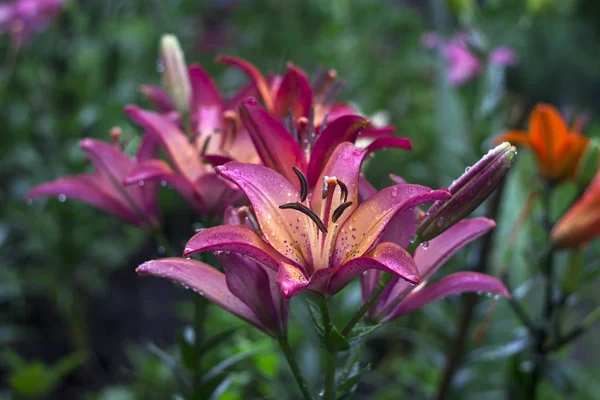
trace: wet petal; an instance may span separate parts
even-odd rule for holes
[[[272,291],[271,282],[275,282],[275,272],[264,268],[257,262],[234,253],[225,253],[216,255],[225,272],[227,286],[232,293],[246,304],[255,314],[261,322],[263,326],[268,327],[270,335],[277,337],[285,334],[287,323],[287,307],[279,290]]]
[[[199,252],[208,251],[230,251],[247,256],[275,270],[284,259],[277,251],[253,231],[245,226],[229,225],[223,225],[205,229],[195,234],[187,243],[183,255],[186,257]]]
[[[301,269],[294,265],[284,262],[282,262],[278,270],[276,279],[282,293],[285,298],[291,298],[305,289],[309,281]]]
[[[248,131],[264,165],[274,170],[285,177],[291,182],[297,182],[296,176],[291,168],[295,166],[301,170],[305,170],[305,157],[300,147],[281,122],[276,119],[263,108],[258,103],[255,99],[250,98],[242,101],[240,108],[240,115],[243,123]]]
[[[397,137],[378,137],[370,144],[366,148],[367,153],[371,153],[380,149],[395,148],[410,150],[412,149],[412,145],[411,141],[407,138]]]
[[[252,81],[262,100],[267,110],[272,111],[273,109],[273,101],[270,92],[268,82],[259,70],[251,64],[242,59],[228,56],[221,56],[216,59],[222,63],[240,68],[248,77]]]
[[[42,196],[59,196],[63,195],[70,199],[78,200],[89,204],[126,221],[134,225],[143,225],[143,220],[132,211],[122,198],[116,196],[113,190],[104,183],[97,174],[91,174],[57,179],[57,180],[39,185],[35,187],[27,194],[26,198],[34,198]]]
[[[289,64],[286,73],[282,80],[275,97],[273,114],[279,118],[283,118],[287,116],[289,111],[291,111],[295,120],[300,117],[304,117],[308,118],[313,101],[313,95],[309,80],[301,69]]]
[[[135,271],[141,275],[149,275],[168,279],[180,283],[185,286],[190,288],[203,297],[225,310],[264,331],[269,333],[269,329],[264,325],[253,311],[241,300],[233,294],[227,286],[224,274],[207,264],[198,261],[179,258],[165,258],[165,259],[149,261],[139,266]]]
[[[205,70],[198,65],[191,65],[189,68],[189,73],[192,92],[190,110],[190,121],[193,132],[199,132],[200,126],[204,129],[211,131],[221,126],[221,113],[223,109],[223,101],[220,93],[215,83]],[[212,126],[208,126],[202,122],[203,111],[207,109],[213,110],[218,117],[213,120]]]
[[[368,125],[368,120],[362,117],[355,115],[348,115],[337,118],[333,121],[329,121],[326,127],[318,136],[311,153],[310,163],[307,170],[307,177],[310,187],[313,187],[317,182],[326,164],[337,147],[342,143],[346,141],[354,143],[356,140],[360,131]]]
[[[335,243],[333,261],[334,266],[343,264],[353,258],[362,256],[380,236],[388,223],[396,214],[405,210],[412,209],[416,206],[428,202],[450,198],[450,194],[446,189],[436,190],[417,185],[394,185],[380,191],[361,204],[346,220],[341,227]]]
[[[223,177],[238,185],[248,198],[254,209],[260,227],[268,242],[282,254],[300,265],[306,265],[305,258],[308,253],[304,253],[309,247],[306,232],[308,224],[313,224],[305,215],[295,210],[281,210],[279,206],[288,203],[298,202],[300,198],[298,190],[286,179],[269,168],[258,165],[233,162],[216,168],[219,174]]]
[[[435,283],[414,291],[405,298],[394,311],[384,318],[384,321],[388,321],[408,313],[424,306],[438,299],[457,294],[469,292],[483,292],[501,295],[506,297],[510,297],[508,291],[502,282],[495,278],[484,274],[473,272],[458,272],[442,279]]]
[[[371,251],[361,257],[352,259],[338,268],[335,274],[331,279],[328,288],[328,292],[331,296],[342,289],[355,278],[367,270],[374,269],[387,272],[400,277],[412,283],[419,283],[419,275],[417,267],[410,254],[399,246],[393,243],[385,242],[378,245]]]
[[[136,164],[129,174],[124,178],[124,183],[128,185],[135,185],[139,182],[153,181],[154,182],[163,182],[167,185],[175,189],[194,209],[200,213],[206,212],[206,206],[203,200],[198,194],[194,185],[182,176],[175,173],[167,163],[162,160],[156,159],[152,159]]]
[[[135,122],[141,126],[150,134],[159,140],[161,144],[175,168],[178,172],[192,182],[199,178],[205,172],[203,166],[200,162],[195,148],[190,142],[188,138],[180,129],[176,124],[161,115],[141,109],[135,106],[130,105],[125,107],[125,111],[130,117]]]
[[[358,205],[358,180],[362,163],[366,154],[364,150],[357,149],[352,143],[344,142],[338,146],[330,157],[314,187],[313,192],[317,195],[313,195],[311,199],[311,208],[318,213],[321,207],[323,201],[321,194],[323,190],[324,181],[323,177],[335,177],[346,185],[348,192],[348,196],[345,200],[340,196],[334,196],[333,199],[331,209],[334,210],[345,201],[349,201],[353,203],[342,215],[337,221],[340,226]]]
[[[359,174],[358,187],[358,193],[360,201],[360,202],[364,201],[376,193],[377,191],[365,177],[361,174],[360,176]]]
[[[174,107],[167,93],[162,89],[158,87],[147,85],[142,85],[140,88],[140,92],[144,95],[150,104],[159,112],[164,113],[174,111]]]

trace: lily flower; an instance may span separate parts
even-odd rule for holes
[[[419,282],[418,271],[410,255],[396,243],[382,242],[373,246],[393,216],[422,203],[449,198],[448,190],[434,190],[418,185],[396,185],[379,192],[358,206],[358,182],[361,164],[368,150],[357,149],[350,143],[342,143],[334,151],[320,176],[314,189],[309,189],[307,179],[297,167],[293,170],[299,181],[300,190],[289,182],[287,178],[264,166],[231,162],[216,168],[220,176],[238,185],[250,201],[259,233],[244,226],[220,226],[206,229],[196,234],[186,245],[184,256],[205,251],[237,253],[252,258],[277,272],[277,283],[286,299],[306,290],[329,297],[341,290],[352,280],[366,270],[377,269],[389,272],[413,283]]]
[[[535,153],[540,172],[543,177],[552,182],[560,182],[576,178],[578,166],[589,140],[588,138],[582,135],[576,125],[571,131],[559,113],[553,106],[545,104],[538,104],[531,114],[529,121],[529,131],[511,131],[507,132],[496,139],[497,143],[507,141],[519,145],[530,147]]]
[[[380,129],[372,128],[368,120],[357,115],[345,115],[317,128],[308,119],[301,126],[288,128],[259,104],[257,100],[252,97],[242,101],[240,107],[240,116],[243,123],[252,139],[263,164],[284,176],[291,182],[298,182],[292,167],[298,168],[306,177],[309,188],[314,188],[327,162],[338,145],[344,142],[356,142],[361,136],[376,136],[365,149],[368,154],[382,148],[393,147],[405,149],[411,149],[411,143],[409,139],[389,136],[394,132],[384,128]]]
[[[157,147],[151,137],[144,137],[135,159],[130,158],[120,150],[118,142],[121,130],[115,127],[111,133],[114,143],[110,144],[94,139],[87,138],[80,141],[79,145],[95,167],[95,172],[70,177],[66,177],[34,187],[26,196],[28,202],[35,197],[46,196],[58,196],[59,201],[63,201],[68,198],[79,200],[88,203],[133,225],[146,229],[155,229],[159,224],[160,215],[157,200],[156,186],[150,183],[146,185],[125,186],[122,181],[135,167],[138,161],[142,162],[156,157]]]
[[[551,236],[553,243],[560,248],[578,248],[584,246],[593,239],[600,235],[600,172],[597,172],[594,178],[582,196],[559,220],[554,227]]]
[[[61,10],[65,2],[64,0],[20,0],[10,3],[4,3],[0,4],[0,32],[9,32],[13,37],[14,42],[18,46],[31,37],[34,32],[43,30],[51,20],[55,18]]]
[[[126,106],[125,111],[133,121],[144,128],[146,134],[162,146],[171,164],[157,158],[149,159],[139,163],[124,178],[125,183],[131,185],[149,181],[154,182],[161,181],[178,191],[187,202],[201,215],[213,215],[222,213],[227,206],[240,199],[241,193],[235,186],[218,178],[212,165],[202,162],[203,149],[199,149],[181,129],[179,125],[165,116],[133,106]]]
[[[171,280],[190,288],[203,297],[232,314],[253,325],[265,333],[276,338],[285,336],[287,331],[289,305],[287,300],[283,298],[275,282],[276,273],[272,270],[253,260],[235,253],[217,255],[217,257],[224,273],[205,263],[191,259],[179,258],[166,258],[147,262],[139,266],[135,271],[141,275],[149,275]]]
[[[485,292],[505,296],[510,295],[502,282],[493,277],[481,273],[471,272],[458,272],[450,275],[432,284],[427,283],[445,262],[464,246],[488,232],[496,225],[493,221],[485,218],[474,218],[460,221],[432,240],[425,242],[416,249],[413,257],[421,279],[420,285],[416,286],[394,277],[368,313],[370,319],[379,323],[387,322],[410,312],[438,299],[451,295],[469,292]],[[381,240],[390,240],[400,246],[407,247],[415,230],[415,213],[412,209],[398,215],[388,226]],[[376,288],[380,278],[380,271],[371,270],[361,276],[361,284],[363,299],[368,299]]]

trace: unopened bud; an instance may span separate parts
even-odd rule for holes
[[[163,83],[176,109],[181,112],[188,111],[191,95],[191,86],[188,71],[183,52],[177,39],[174,35],[167,34],[161,38],[160,51],[160,55],[163,65],[162,77]]]
[[[597,172],[600,165],[600,139],[591,137],[581,157],[578,167],[577,166],[576,179],[577,183],[583,187],[586,187],[592,180]]]
[[[437,236],[467,216],[482,203],[486,200],[508,171],[513,162],[517,152],[515,147],[505,142],[493,149],[472,167],[466,169],[464,174],[455,181],[448,189],[452,195],[450,199],[436,202],[432,205],[419,224],[417,231],[417,235],[422,242],[430,240]]]

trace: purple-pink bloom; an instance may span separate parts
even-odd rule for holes
[[[109,144],[98,140],[89,138],[81,140],[79,144],[82,149],[95,167],[95,171],[91,173],[62,178],[34,187],[26,196],[28,202],[33,198],[43,196],[58,196],[59,200],[63,200],[67,198],[79,200],[88,203],[133,225],[146,229],[154,229],[159,225],[160,213],[157,203],[156,185],[149,183],[145,185],[125,186],[122,181],[135,167],[138,161],[142,162],[156,157],[157,149],[156,143],[149,137],[145,137],[142,141],[136,158],[132,159],[120,150],[118,143]],[[115,137],[118,141],[118,128],[114,128]]]
[[[21,44],[31,36],[34,32],[43,30],[47,25],[49,21],[56,17],[64,5],[64,0],[19,0],[11,3],[6,3],[0,4],[0,32],[8,32],[12,34],[14,39],[17,44]]]
[[[289,182],[287,178],[264,166],[232,162],[217,168],[220,176],[238,185],[248,198],[254,211],[258,232],[243,226],[219,226],[198,232],[186,245],[184,256],[204,251],[226,251],[250,257],[277,272],[277,284],[287,299],[305,290],[328,296],[335,294],[366,270],[375,269],[386,271],[416,284],[420,280],[412,257],[400,246],[391,242],[382,242],[374,246],[386,226],[395,215],[427,202],[450,198],[447,190],[434,190],[418,185],[395,185],[377,193],[358,206],[358,183],[361,164],[368,151],[355,148],[351,143],[342,143],[335,150],[316,181],[314,189],[310,190],[306,177],[297,167],[293,171],[297,177],[300,189]]]
[[[427,283],[444,263],[463,247],[472,241],[490,231],[495,225],[494,221],[484,218],[462,220],[437,237],[417,248],[413,257],[421,278],[421,282],[417,287],[394,277],[368,313],[369,319],[379,322],[386,322],[408,313],[433,301],[450,295],[468,292],[485,292],[508,296],[510,295],[502,282],[490,276],[474,272],[460,272],[452,274],[432,284]],[[415,223],[416,215],[414,210],[408,210],[404,213],[398,215],[388,226],[381,240],[393,240],[397,245],[405,247],[409,245],[410,239],[415,230]],[[363,299],[369,298],[375,289],[380,279],[380,271],[369,271],[361,277]]]
[[[494,49],[490,54],[488,58],[489,62],[494,65],[505,66],[515,66],[518,62],[518,57],[515,51],[507,46],[501,46]]]

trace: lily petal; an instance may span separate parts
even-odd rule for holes
[[[346,141],[354,143],[359,134],[369,123],[367,119],[356,115],[346,115],[338,118],[328,124],[318,136],[312,149],[310,163],[307,170],[307,178],[310,187],[313,187],[317,182],[325,165],[337,147],[342,143]]]
[[[193,132],[200,132],[200,126],[207,131],[212,131],[220,126],[221,114],[223,107],[223,101],[220,93],[216,85],[210,76],[203,68],[198,65],[192,65],[188,68],[192,93],[190,109],[190,121]],[[202,117],[206,109],[214,110],[218,116],[210,126],[203,124]]]
[[[287,178],[291,182],[297,182],[297,179],[293,171],[292,167],[296,167],[302,170],[306,170],[306,165],[305,157],[300,147],[283,125],[269,113],[252,97],[243,101],[240,106],[240,115],[243,123],[250,134],[253,142],[264,165],[276,171]]]
[[[163,182],[174,189],[197,211],[202,214],[207,210],[206,204],[196,191],[195,186],[182,176],[175,173],[167,163],[162,160],[156,159],[153,159],[137,163],[126,177],[123,182],[127,185],[137,184],[139,182],[153,181]]]
[[[39,185],[30,190],[26,197],[31,199],[42,196],[59,196],[63,195],[71,199],[75,199],[89,204],[126,221],[134,225],[142,225],[143,221],[140,217],[136,215],[122,199],[114,195],[113,191],[107,189],[106,185],[101,184],[102,180],[97,174],[91,174],[57,179],[57,180]]]
[[[263,325],[269,329],[268,333],[276,338],[286,333],[287,309],[282,296],[277,287],[273,292],[271,282],[275,282],[275,272],[264,268],[257,262],[234,253],[226,253],[216,255],[225,272],[227,286],[232,293],[249,307],[256,315]]]
[[[268,81],[256,67],[244,60],[239,58],[227,56],[219,56],[216,61],[239,68],[245,73],[255,86],[267,110],[273,111],[273,101],[270,93]]]
[[[391,273],[402,278],[411,283],[415,284],[419,282],[419,275],[417,267],[413,259],[407,251],[393,243],[385,242],[379,244],[371,251],[361,257],[355,258],[337,268],[336,272],[331,279],[328,286],[328,294],[333,295],[342,289],[355,278],[364,272],[371,269],[375,269]]]
[[[176,124],[161,115],[141,109],[135,106],[129,105],[124,108],[132,120],[141,126],[150,134],[158,139],[178,172],[189,180],[193,182],[201,176],[205,172],[194,146],[190,143],[188,138],[180,129]]]
[[[372,142],[366,148],[367,153],[371,153],[378,150],[383,149],[392,148],[396,148],[408,150],[412,150],[412,145],[411,141],[407,138],[397,137],[378,137]]]
[[[447,199],[451,197],[450,193],[445,189],[433,190],[424,186],[408,184],[410,185],[394,185],[380,191],[361,204],[344,222],[336,239],[332,264],[336,266],[341,265],[351,258],[358,257],[364,254],[379,237],[388,223],[397,213],[413,208],[418,205],[431,201]]]
[[[185,286],[190,288],[203,297],[227,311],[266,332],[270,331],[260,320],[250,307],[232,293],[227,285],[225,275],[209,265],[198,261],[179,258],[165,258],[165,259],[149,261],[139,266],[135,271],[141,275],[149,275],[161,278],[165,278],[180,283]]]
[[[313,191],[317,195],[313,195],[311,199],[311,208],[314,210],[321,210],[321,205],[324,200],[320,195],[323,191],[324,181],[324,177],[335,177],[346,185],[348,192],[347,200],[340,196],[333,196],[331,208],[333,210],[346,201],[352,202],[352,204],[342,215],[338,220],[340,227],[348,217],[358,207],[358,182],[362,163],[366,154],[364,150],[357,149],[352,143],[346,142],[342,142],[331,155],[320,176]]]
[[[309,249],[309,244],[307,237],[303,235],[305,226],[312,223],[306,216],[294,210],[288,210],[280,209],[279,206],[288,203],[298,202],[300,198],[299,191],[285,178],[269,168],[258,165],[232,162],[222,166],[216,167],[217,172],[223,177],[238,185],[248,198],[253,207],[260,227],[268,242],[282,254],[300,265],[306,265],[306,259],[309,255],[303,253],[303,249]]]
[[[247,256],[265,265],[274,270],[278,269],[279,265],[284,259],[277,251],[253,231],[245,226],[231,225],[223,225],[205,229],[195,234],[187,243],[183,255],[186,257],[199,252],[208,251],[230,251]]]
[[[276,279],[280,289],[284,297],[289,299],[302,291],[308,286],[309,280],[301,270],[301,269],[296,266],[283,261],[278,270]]]
[[[309,80],[304,72],[300,69],[290,64],[282,80],[275,97],[273,114],[279,118],[283,118],[291,111],[295,120],[301,117],[308,117],[313,103],[313,95]]]
[[[394,311],[381,322],[392,320],[424,306],[438,299],[446,297],[451,295],[469,292],[485,292],[510,297],[510,294],[502,282],[495,278],[485,274],[473,272],[458,272],[444,278],[433,284],[412,292],[402,301]]]
[[[164,113],[174,111],[174,107],[167,93],[162,89],[158,87],[154,86],[146,85],[142,85],[139,90],[145,96],[148,101],[159,112]]]

